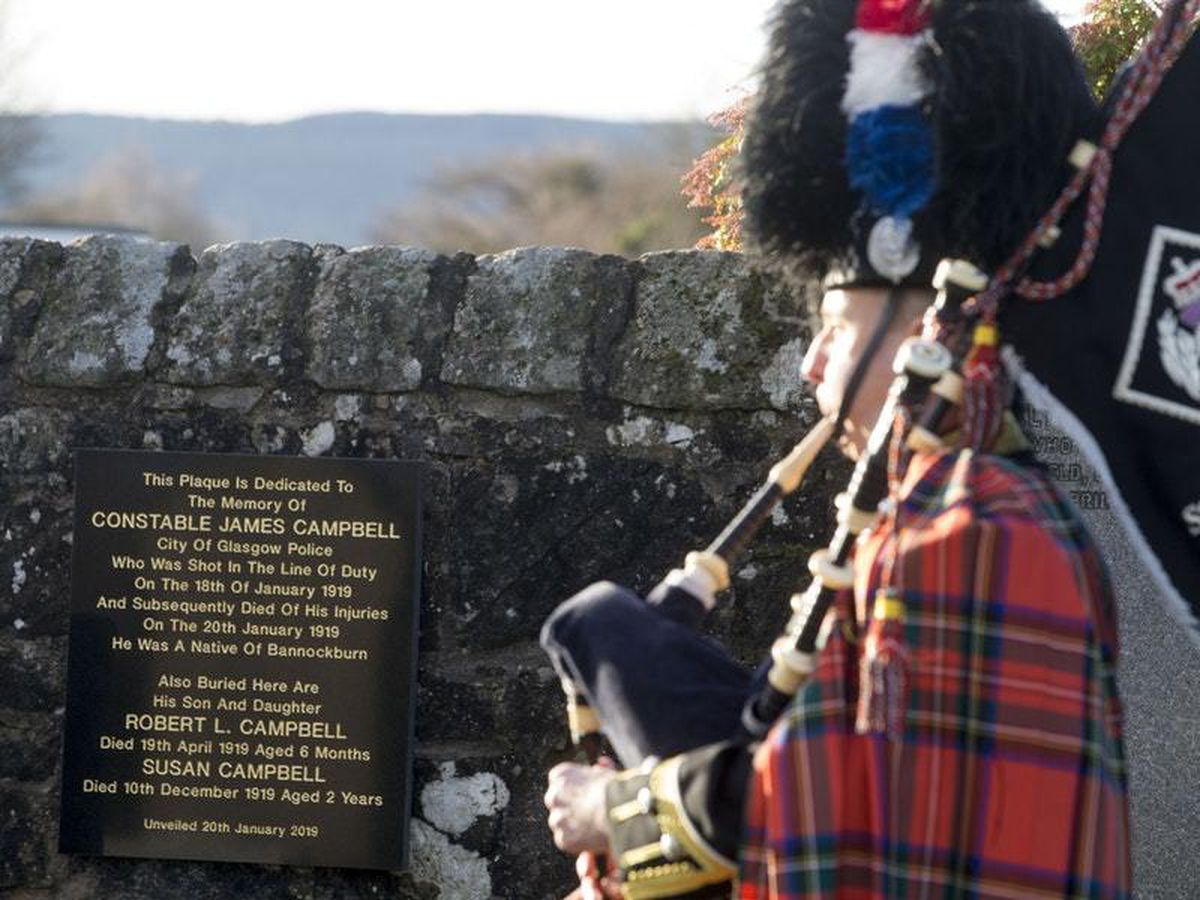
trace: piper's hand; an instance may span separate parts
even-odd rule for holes
[[[609,840],[605,789],[616,773],[610,765],[587,766],[574,763],[561,763],[549,771],[548,787],[544,800],[549,813],[548,822],[556,847],[568,853],[576,854],[588,851],[605,854],[608,850]]]

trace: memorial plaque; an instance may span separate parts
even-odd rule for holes
[[[406,865],[420,560],[420,463],[99,450],[80,450],[76,457],[75,522],[60,848],[69,853],[396,869]]]

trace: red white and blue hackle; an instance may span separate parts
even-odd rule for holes
[[[850,64],[841,107],[848,119],[846,162],[850,185],[864,195],[860,215],[872,223],[866,244],[867,260],[875,271],[897,283],[913,272],[920,262],[920,249],[912,235],[912,216],[926,204],[934,192],[934,142],[932,128],[921,107],[931,88],[919,65],[919,55],[932,38],[928,0],[861,0],[857,9],[855,27],[849,32]]]

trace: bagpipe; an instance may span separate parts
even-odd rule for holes
[[[790,598],[791,619],[771,648],[769,674],[744,705],[740,727],[747,741],[763,737],[813,672],[834,599],[854,583],[850,557],[856,538],[886,513],[904,455],[939,450],[950,419],[961,426],[959,446],[986,447],[1003,407],[1001,361],[1026,401],[1049,413],[1101,476],[1119,519],[1171,610],[1194,638],[1200,601],[1200,470],[1194,450],[1200,418],[1200,143],[1200,41],[1193,36],[1200,0],[1174,0],[1110,93],[1103,124],[1094,139],[1077,142],[1069,157],[1074,176],[1009,258],[988,276],[962,260],[943,262],[934,278],[935,302],[925,316],[921,335],[903,343],[893,364],[894,382],[846,488],[837,499],[836,529],[828,546],[809,558],[810,585]],[[833,418],[822,421],[778,464],[746,506],[708,547],[693,552],[645,598],[661,615],[690,629],[696,628],[730,582],[730,570],[783,498],[797,490],[818,453],[842,424]],[[578,688],[565,678],[571,738],[594,761],[601,753],[603,725]],[[886,624],[904,619],[903,603],[883,589],[874,599],[872,619]],[[859,729],[891,730],[886,702],[860,713]],[[889,661],[881,654],[877,676],[886,692]],[[1001,318],[1007,347],[998,347]]]

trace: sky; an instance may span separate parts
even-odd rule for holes
[[[764,21],[775,0],[502,0],[201,0],[0,0],[5,15],[2,44],[9,66],[0,67],[0,101],[36,112],[88,112],[170,118],[273,122],[319,113],[352,110],[441,113],[516,112],[627,120],[698,118],[716,112],[753,87],[753,71],[765,44]],[[1075,16],[1083,0],[1051,0],[1051,9]]]

